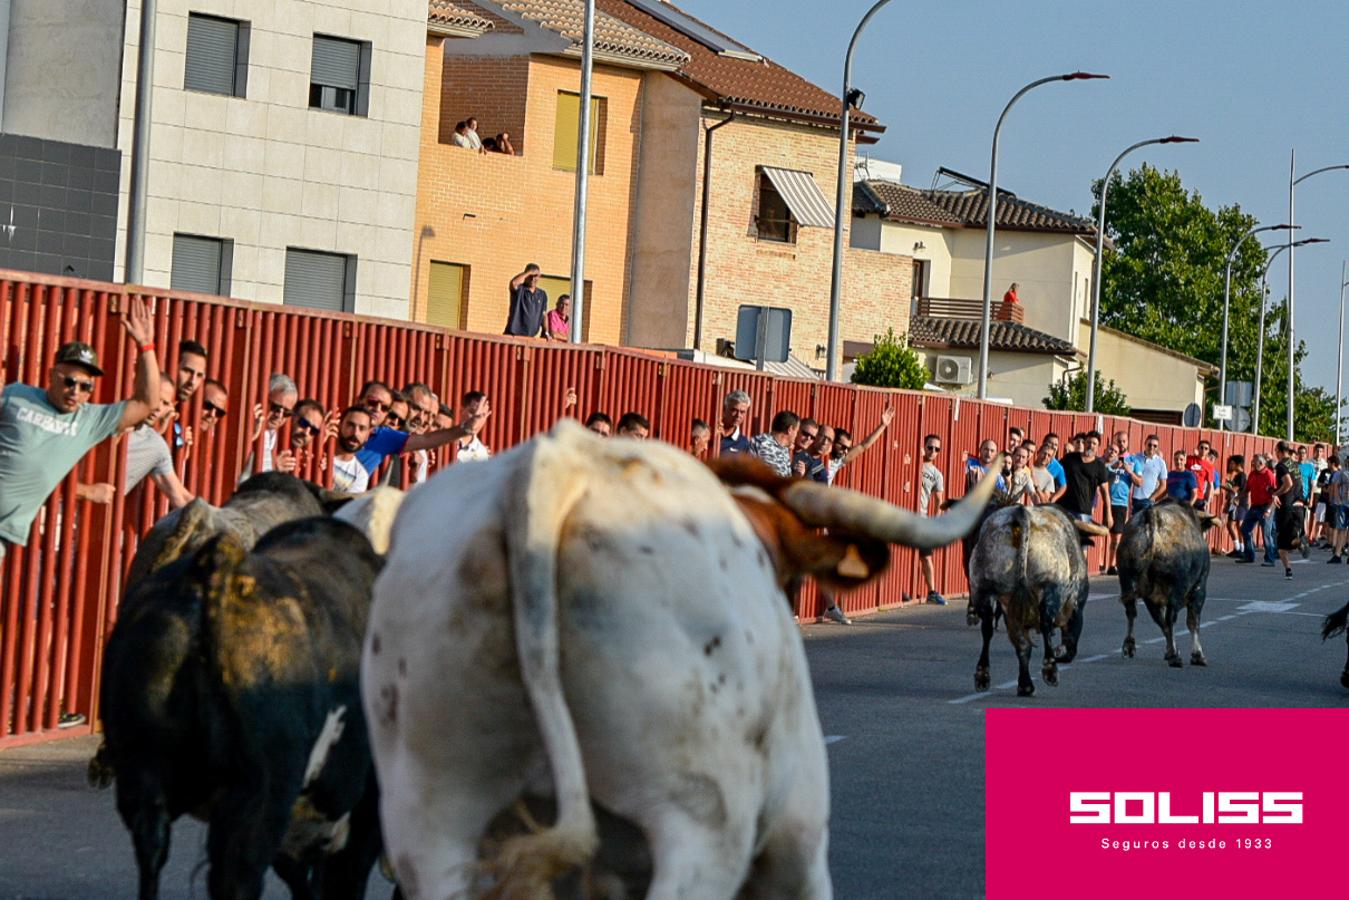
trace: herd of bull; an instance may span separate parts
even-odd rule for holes
[[[851,491],[777,476],[755,460],[721,459],[708,466],[660,442],[604,441],[565,420],[548,433],[486,462],[453,466],[406,496],[385,487],[353,500],[275,472],[255,476],[220,509],[198,500],[158,522],[139,547],[104,662],[101,711],[106,740],[90,765],[91,782],[116,785],[117,808],[133,839],[143,900],[156,897],[174,820],[186,813],[208,823],[207,882],[211,898],[259,898],[270,867],[298,898],[360,898],[381,854],[403,897],[829,898],[827,760],[800,635],[783,593],[805,575],[836,591],[861,586],[884,571],[892,544],[929,549],[965,538],[973,611],[984,632],[975,685],[989,687],[988,644],[999,612],[1020,660],[1019,694],[1032,694],[1029,666],[1034,634],[1043,636],[1045,683],[1076,653],[1088,585],[1079,524],[1052,507],[989,506],[995,480],[987,479],[943,517],[930,520]],[[1180,665],[1171,629],[1183,610],[1192,636],[1191,664],[1205,664],[1197,633],[1209,563],[1200,520],[1188,508],[1163,504],[1132,520],[1118,552],[1131,655],[1136,601],[1142,600],[1167,637],[1167,661]]]

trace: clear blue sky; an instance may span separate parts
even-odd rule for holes
[[[1111,74],[1113,80],[1046,85],[1025,96],[1009,116],[1001,138],[999,184],[1026,198],[1065,210],[1090,211],[1090,186],[1123,148],[1139,140],[1176,133],[1201,137],[1201,144],[1144,148],[1128,158],[1126,168],[1146,161],[1178,172],[1211,205],[1238,203],[1265,225],[1286,219],[1289,150],[1296,147],[1299,174],[1349,159],[1349,3],[1253,3],[1246,0],[1137,0],[1129,3],[962,0],[941,3],[892,0],[869,24],[855,56],[854,83],[866,92],[865,109],[889,126],[872,155],[904,164],[904,182],[928,187],[938,165],[986,179],[992,130],[998,114],[1016,89],[1036,78],[1079,69]],[[680,6],[835,94],[840,90],[846,43],[871,0],[673,0]],[[1297,251],[1297,333],[1311,351],[1303,372],[1310,382],[1334,390],[1341,262],[1349,253],[1349,171],[1321,174],[1298,185],[1297,214],[1302,236],[1328,237],[1332,243]],[[1286,295],[1286,252],[1271,271],[1272,297]]]

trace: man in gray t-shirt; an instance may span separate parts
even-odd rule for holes
[[[918,515],[925,517],[929,516],[931,504],[935,503],[939,509],[944,499],[945,488],[944,477],[934,462],[941,450],[941,438],[935,434],[929,434],[923,439],[922,456],[922,464],[919,475],[918,498]],[[926,601],[938,605],[946,605],[946,600],[936,588],[934,568],[932,560],[933,550],[919,550],[921,572],[928,591]]]
[[[154,356],[153,320],[143,300],[135,298],[122,322],[125,330],[140,351],[134,396],[116,404],[88,404],[94,388],[93,378],[102,375],[94,348],[80,342],[70,342],[59,347],[45,388],[18,383],[7,385],[0,395],[0,557],[7,543],[26,545],[34,518],[46,499],[89,449],[120,430],[146,419],[153,405],[160,373]]]

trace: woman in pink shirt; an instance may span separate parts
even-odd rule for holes
[[[570,340],[570,327],[571,299],[569,295],[563,294],[558,297],[555,309],[547,313],[545,323],[547,335],[549,340],[566,342]]]

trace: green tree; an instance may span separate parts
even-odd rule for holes
[[[1110,188],[1106,230],[1114,245],[1103,257],[1102,321],[1111,327],[1219,366],[1221,359],[1224,277],[1228,254],[1257,221],[1235,205],[1210,209],[1197,191],[1187,191],[1177,172],[1163,172],[1145,165],[1122,178],[1117,172]],[[1266,256],[1258,237],[1242,241],[1232,267],[1228,363],[1228,381],[1254,379],[1259,313],[1259,278]],[[1206,386],[1206,416],[1217,399],[1217,378],[1213,375]],[[1266,351],[1275,346],[1273,321],[1267,322]],[[1096,182],[1093,218],[1098,214],[1101,182]],[[1272,384],[1267,353],[1266,388]],[[1269,403],[1273,398],[1267,393],[1261,402]]]
[[[884,336],[876,335],[873,350],[858,359],[852,378],[853,383],[870,386],[921,390],[929,379],[929,373],[915,351],[910,348],[904,336],[896,336],[891,327]]]
[[[1046,409],[1057,410],[1085,411],[1086,369],[1080,369],[1067,378],[1049,385],[1049,394],[1042,401]],[[1112,378],[1107,384],[1098,370],[1095,374],[1095,412],[1106,415],[1128,416],[1131,411],[1126,397]]]

